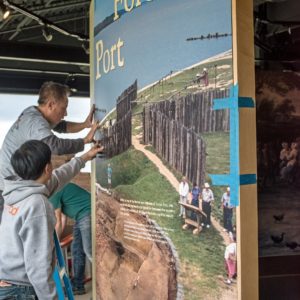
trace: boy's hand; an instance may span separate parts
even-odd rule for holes
[[[98,153],[103,152],[104,148],[103,146],[98,143],[96,143],[90,150],[82,155],[81,158],[86,162],[93,159]]]
[[[85,144],[89,143],[94,142],[94,136],[96,131],[99,127],[99,121],[96,122],[92,125],[90,130],[86,137],[84,139],[84,144]]]

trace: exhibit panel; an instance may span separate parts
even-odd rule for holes
[[[95,138],[106,147],[94,165],[95,192],[93,217],[94,223],[94,299],[251,299],[243,296],[240,287],[243,283],[243,254],[248,255],[248,240],[243,237],[242,230],[251,234],[250,242],[256,239],[256,216],[248,223],[254,226],[242,225],[240,218],[250,209],[256,209],[256,202],[249,202],[249,195],[256,200],[255,157],[240,145],[240,141],[245,141],[243,130],[252,137],[250,149],[255,148],[255,132],[254,85],[247,90],[245,78],[236,64],[244,60],[243,55],[253,61],[253,53],[246,48],[239,55],[237,28],[240,21],[236,12],[237,3],[228,1],[191,1],[185,2],[177,0],[149,1],[93,1],[91,12],[91,32],[93,36],[91,56],[91,95],[96,107],[96,118],[101,124]],[[249,255],[249,261],[253,266],[245,266],[250,272],[251,283],[245,283],[244,293],[255,299],[257,294],[257,256]],[[244,2],[242,11],[247,11],[251,7]],[[244,29],[251,25],[251,18]],[[254,126],[245,126],[245,121]],[[253,70],[248,78],[254,77]],[[237,277],[237,263],[240,271]]]

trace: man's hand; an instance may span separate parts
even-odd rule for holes
[[[66,133],[76,133],[86,128],[91,128],[93,125],[93,120],[95,109],[95,105],[92,105],[92,106],[88,115],[85,121],[80,123],[67,121],[66,124]]]
[[[84,144],[85,144],[89,143],[94,142],[94,136],[96,131],[99,127],[99,121],[98,121],[94,123],[91,128],[89,132],[85,138],[82,140],[84,140]]]
[[[82,159],[86,162],[93,159],[98,153],[103,152],[104,148],[100,143],[96,143],[92,148],[81,156]]]
[[[93,124],[93,120],[95,109],[95,105],[94,103],[91,107],[89,114],[84,122],[85,126],[85,128],[91,128]]]

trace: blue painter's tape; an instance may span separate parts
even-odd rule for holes
[[[255,106],[254,100],[252,98],[248,97],[239,97],[239,107],[252,108],[256,107]]]
[[[209,174],[210,178],[211,177],[213,184],[214,185],[218,185],[231,186],[233,183],[231,179],[232,179],[229,175],[225,174]]]
[[[257,181],[256,174],[243,174],[241,175],[240,176],[240,185],[244,185],[255,184]]]
[[[234,101],[233,103],[232,99],[226,98],[222,99],[214,99],[213,104],[213,110],[229,109],[234,108]]]
[[[240,185],[252,184],[256,183],[256,174],[246,174],[240,175],[239,164],[239,107],[244,107],[251,108],[255,107],[253,99],[249,97],[238,97],[238,85],[234,85],[230,90],[230,94],[229,98],[221,99],[214,99],[213,104],[213,110],[226,109],[230,109],[230,174],[210,174],[209,176],[211,177],[213,185],[217,185],[230,186],[230,199],[231,205],[235,206],[239,206],[239,193]]]
[[[230,88],[230,94],[229,98],[221,99],[214,99],[213,104],[213,109],[230,109],[230,174],[216,174],[210,175],[213,185],[217,185],[230,186],[231,205],[235,206],[239,206],[239,109],[238,88],[238,84]]]

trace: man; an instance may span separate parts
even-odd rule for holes
[[[204,184],[204,188],[202,192],[202,209],[206,216],[205,222],[201,224],[202,227],[206,226],[206,228],[210,228],[211,222],[211,204],[213,200],[214,202],[214,196],[212,190],[211,191],[210,186],[207,182]]]
[[[4,186],[4,178],[14,174],[10,161],[11,155],[26,141],[32,139],[41,140],[49,146],[53,154],[58,155],[81,152],[84,148],[84,144],[91,143],[95,132],[97,128],[97,124],[92,124],[94,109],[93,107],[88,116],[84,122],[80,123],[68,122],[62,120],[67,115],[68,97],[70,93],[68,86],[52,82],[45,82],[42,86],[39,93],[38,106],[31,106],[24,110],[9,130],[4,140],[0,155],[0,223],[1,221],[1,213],[3,209],[3,204],[2,193]],[[84,139],[64,139],[56,137],[52,130],[59,132],[72,133],[78,132],[85,128],[92,128]]]
[[[72,287],[74,295],[81,295],[86,293],[84,286],[85,262],[86,256],[92,263],[92,250],[91,227],[91,194],[74,183],[69,183],[60,191],[51,197],[49,200],[52,204],[54,208],[57,221],[55,229],[60,236],[64,229],[64,215],[76,221],[73,228],[73,240],[71,248],[72,256],[73,260],[72,265],[73,270]]]
[[[222,230],[229,233],[233,231],[232,225],[233,207],[230,202],[230,187],[227,187],[226,191],[223,195],[221,199],[221,203],[223,210],[223,214],[224,230]]]
[[[196,206],[194,207],[200,208],[199,201],[200,196],[201,194],[201,190],[196,182],[195,183],[194,181],[193,186],[191,193],[192,198],[191,203],[191,205]],[[191,220],[192,219],[196,221],[197,220],[196,213],[194,212],[192,212],[191,216]]]
[[[179,194],[180,198],[179,202],[180,204],[182,203],[186,204],[187,203],[187,199],[189,191],[189,186],[187,182],[186,177],[182,177],[182,180],[179,185]],[[179,216],[185,218],[185,209],[181,204],[180,206],[180,212]]]
[[[51,151],[48,145],[38,140],[31,140],[24,143],[11,157],[11,162],[14,172],[19,176],[11,176],[5,179],[5,187],[3,194],[5,203],[0,230],[0,299],[30,299],[57,300],[56,286],[52,277],[55,265],[54,242],[53,236],[55,223],[55,218],[53,208],[47,199],[76,175],[87,161],[95,157],[98,152],[104,150],[97,145],[80,157],[76,157],[68,163],[53,171],[51,160]]]
[[[205,86],[208,86],[209,82],[208,81],[208,73],[207,68],[204,68],[202,72],[202,74],[198,73],[196,75],[196,81],[200,86],[201,80],[203,80]]]

